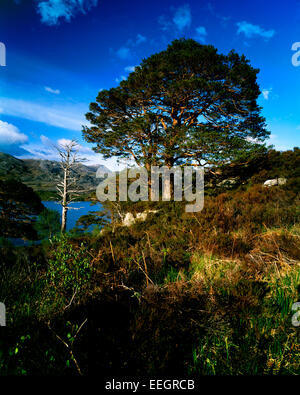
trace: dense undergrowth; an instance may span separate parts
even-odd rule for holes
[[[2,240],[1,256],[0,297],[7,307],[7,326],[1,329],[0,371],[2,375],[10,374],[27,375],[131,374],[135,375],[216,374],[283,374],[292,375],[300,373],[300,353],[299,328],[292,325],[292,304],[300,300],[300,260],[299,193],[284,187],[265,188],[255,185],[205,198],[205,208],[200,213],[186,214],[182,203],[157,203],[157,212],[148,214],[146,221],[138,221],[129,228],[116,223],[106,226],[104,231],[91,234],[67,234],[36,246],[15,248]],[[144,202],[125,208],[135,213],[148,207]]]

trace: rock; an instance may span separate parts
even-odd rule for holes
[[[232,186],[236,184],[237,182],[237,178],[230,178],[226,179],[217,184],[217,186]]]
[[[123,226],[130,226],[134,224],[135,220],[135,219],[132,213],[126,213],[126,214],[122,222]]]
[[[126,213],[126,214],[122,222],[122,225],[125,226],[130,226],[134,224],[137,220],[145,221],[149,213],[155,213],[159,210],[149,210],[139,213],[136,214],[136,217],[134,217],[132,213]]]
[[[147,212],[143,212],[141,213],[137,213],[136,215],[136,219],[142,220],[142,221],[146,220],[147,216]]]
[[[265,181],[263,185],[266,187],[268,187],[280,185],[285,185],[287,181],[287,179],[283,178],[275,178],[277,179],[272,179]]]

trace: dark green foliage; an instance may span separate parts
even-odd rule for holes
[[[87,249],[82,242],[78,247],[72,243],[69,234],[62,234],[59,236],[54,236],[51,242],[53,246],[50,252],[49,267],[47,275],[47,282],[49,282],[49,286],[54,289],[56,293],[58,292],[72,297],[73,292],[80,293],[85,285],[89,282],[92,270],[89,257],[87,253]]]
[[[53,190],[41,190],[35,189],[35,191],[40,197],[42,201],[58,201],[59,199],[59,195],[58,197],[57,191]],[[36,188],[39,186],[33,186]]]
[[[0,179],[5,179],[9,178],[14,180],[21,181],[21,175],[25,173],[28,177],[28,169],[25,163],[25,162],[10,155],[2,152],[0,152]]]
[[[99,92],[95,103],[91,103],[89,112],[86,116],[93,126],[84,128],[83,133],[86,141],[97,144],[95,150],[108,158],[113,156],[130,157],[139,165],[147,166],[164,164],[170,166],[202,160],[208,165],[224,163],[237,158],[243,159],[255,152],[265,152],[265,146],[256,143],[263,141],[269,134],[265,129],[265,120],[260,114],[261,109],[256,102],[260,92],[256,81],[258,70],[252,68],[246,58],[232,51],[227,55],[218,54],[214,46],[202,45],[191,39],[187,40],[174,40],[167,49],[144,60],[127,79],[121,82],[119,87]]]
[[[234,180],[234,184],[228,186],[233,190],[242,185],[254,185],[259,183],[262,184],[268,179],[287,178],[287,185],[284,187],[299,194],[300,188],[300,149],[296,147],[294,149],[282,152],[273,150],[271,150],[267,153],[259,153],[259,152],[243,161],[235,161],[227,165],[212,169],[212,172],[206,174],[205,177],[206,183],[211,186],[207,188],[206,193],[210,194],[212,193],[217,194],[228,189],[227,185],[219,185],[227,180]]]
[[[48,239],[59,232],[60,230],[60,215],[57,211],[53,210],[46,209],[42,211],[42,212],[37,218],[36,225],[35,223],[35,228],[38,233],[38,238],[41,239]]]
[[[34,228],[35,216],[41,213],[44,207],[38,195],[30,188],[18,181],[10,180],[4,181],[0,179],[0,236],[4,237],[23,238],[33,240],[37,238],[36,230]]]
[[[268,179],[281,178],[287,178],[287,183],[286,188],[295,192],[299,194],[300,188],[300,149],[296,147],[294,149],[282,152],[277,151],[273,150],[266,155],[258,159],[260,159],[256,164],[252,171],[251,183],[254,184],[259,182],[263,182]]]
[[[100,227],[102,227],[108,223],[108,221],[106,218],[106,213],[102,212],[98,212],[100,213],[90,213],[86,215],[81,216],[76,222],[76,227],[81,227],[83,231],[86,231],[92,225],[96,225]]]

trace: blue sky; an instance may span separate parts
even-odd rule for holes
[[[116,168],[116,160],[103,161],[101,155],[93,153],[92,146],[83,141],[81,130],[86,121],[84,115],[88,110],[89,103],[94,100],[99,90],[117,86],[142,59],[165,48],[173,39],[182,37],[193,38],[204,44],[212,44],[223,54],[233,49],[249,58],[253,67],[260,69],[258,80],[262,93],[259,100],[271,134],[270,144],[279,150],[287,150],[300,145],[300,67],[292,65],[292,56],[297,53],[291,49],[293,44],[300,41],[300,1],[291,0],[287,2],[219,0],[204,1],[154,0],[148,2],[139,0],[2,0],[0,7],[0,41],[6,45],[6,67],[0,67],[0,150],[22,158],[39,158],[56,159],[51,144],[74,138],[80,142],[82,154],[92,163],[105,164],[112,169]]]

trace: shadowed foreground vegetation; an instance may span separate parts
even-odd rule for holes
[[[56,236],[39,246],[13,248],[7,241],[2,240],[1,256],[0,297],[7,307],[7,327],[1,330],[0,370],[2,375],[88,375],[174,375],[179,374],[220,375],[261,375],[265,374],[294,375],[300,373],[299,327],[292,326],[292,304],[300,300],[300,259],[299,194],[288,187],[263,188],[257,184],[206,197],[204,209],[200,213],[186,214],[182,203],[156,203],[157,213],[150,213],[145,221],[126,228],[117,223],[104,226],[104,231]],[[138,212],[154,205],[139,202],[130,207],[132,212]]]

